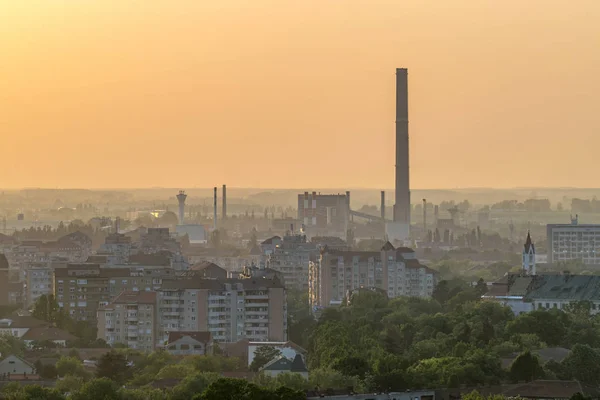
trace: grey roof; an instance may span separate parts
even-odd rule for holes
[[[528,292],[525,298],[529,300],[540,299],[581,301],[584,300],[596,301],[600,300],[600,276],[586,275],[577,275],[565,274],[563,275],[538,275],[534,284],[534,288]]]
[[[290,370],[292,372],[308,372],[308,370],[305,364],[301,355],[297,354],[292,362]]]
[[[291,371],[292,365],[292,361],[287,358],[283,356],[279,356],[279,357],[272,360],[265,365],[262,369],[262,370],[273,371]]]

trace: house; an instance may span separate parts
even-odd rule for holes
[[[66,347],[68,341],[74,341],[78,339],[77,337],[61,329],[49,326],[45,326],[43,327],[35,327],[28,330],[22,337],[25,343],[30,347],[35,341],[37,343],[50,341],[59,346]]]
[[[303,348],[291,341],[286,342],[248,342],[248,348],[247,352],[248,360],[248,365],[249,367],[254,358],[254,354],[257,349],[262,346],[268,346],[280,350],[282,356],[290,360],[295,360],[296,355],[300,354],[304,360],[307,353]]]
[[[35,369],[34,365],[23,359],[17,356],[13,355],[9,355],[0,362],[0,375],[7,374],[14,374],[25,375],[23,374],[31,375],[35,374]]]
[[[558,400],[569,399],[578,392],[585,396],[589,396],[596,399],[600,393],[598,389],[575,381],[543,380],[537,380],[532,382],[521,384],[507,390],[501,394],[507,398],[512,398],[519,397],[525,399],[554,399]]]
[[[281,356],[272,360],[264,366],[261,370],[264,374],[273,377],[275,377],[283,373],[296,373],[301,375],[304,379],[308,379],[308,371],[301,355],[297,354],[293,360],[291,360],[283,356]]]
[[[0,335],[4,334],[16,337],[21,338],[32,328],[44,327],[51,326],[48,322],[40,320],[30,316],[19,316],[13,315],[8,318],[0,319]]]
[[[207,355],[213,353],[213,342],[211,333],[207,331],[189,331],[187,332],[184,331],[180,332],[169,332],[168,343],[166,347],[167,351],[172,355]]]

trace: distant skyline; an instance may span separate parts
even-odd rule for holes
[[[415,189],[599,187],[597,151],[600,146],[600,23],[600,1],[582,0],[572,3],[556,0],[503,1],[365,0],[283,2],[274,0],[194,0],[138,2],[127,0],[89,0],[84,2],[4,1],[0,6],[0,141],[3,188],[141,188],[146,187],[199,188],[225,184],[233,188],[392,188],[394,184],[394,135],[395,67],[409,68],[411,187]]]

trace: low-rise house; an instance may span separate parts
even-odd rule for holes
[[[308,379],[308,370],[301,355],[297,354],[292,360],[283,356],[278,357],[272,360],[264,366],[261,370],[264,374],[273,377],[275,377],[283,373],[293,373],[300,374],[303,378]]]
[[[15,355],[9,355],[0,362],[0,375],[11,374],[17,374],[22,375],[24,374],[31,375],[35,374],[35,369],[34,365],[23,359]]]
[[[42,327],[35,327],[28,330],[22,337],[25,343],[30,347],[34,345],[34,343],[51,342],[58,346],[66,347],[68,342],[77,340],[78,338],[68,332],[58,328],[50,326],[44,326]]]
[[[591,398],[598,398],[600,392],[597,387],[589,386],[576,381],[542,380],[538,380],[531,382],[517,385],[514,387],[503,392],[502,395],[508,398],[517,398],[539,400],[554,399],[558,400],[569,399],[575,394],[580,393]]]
[[[306,356],[307,351],[295,343],[291,341],[285,342],[248,342],[247,352],[248,358],[248,365],[249,367],[254,359],[255,351],[260,347],[265,346],[272,347],[279,350],[282,356],[290,360],[294,360],[297,355],[301,355],[304,360]]]
[[[170,332],[167,346],[166,347],[167,351],[172,355],[208,355],[213,353],[213,342],[211,333],[207,331],[186,332],[182,331],[183,332]]]

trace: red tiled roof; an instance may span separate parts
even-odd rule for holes
[[[207,331],[182,331],[180,332],[169,332],[168,343],[172,343],[184,337],[188,336],[195,340],[199,342],[206,343],[210,342],[212,338],[211,333]]]

